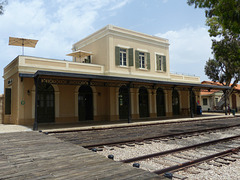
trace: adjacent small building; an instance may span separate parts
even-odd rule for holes
[[[224,94],[222,90],[218,90],[216,89],[210,91],[202,90],[200,94],[201,96],[201,102],[202,110],[205,111],[212,111],[221,110],[225,109],[224,104],[225,102],[223,101],[224,99]],[[229,103],[230,108],[235,110],[236,112],[240,110],[240,86],[238,83],[237,85],[228,99],[227,98],[226,104],[228,105]],[[203,81],[202,84],[205,84],[218,86],[222,86],[221,84],[217,82],[207,81]]]
[[[170,68],[169,41],[166,39],[141,33],[111,25],[109,25],[72,45],[72,53],[67,55],[72,56],[72,61],[60,60],[28,56],[18,56],[4,68],[4,76],[5,99],[3,123],[30,125],[34,124],[35,130],[38,123],[69,123],[85,121],[107,121],[139,119],[146,120],[177,116],[192,116],[196,111],[196,106],[200,99],[200,93],[201,89],[214,89],[221,90],[226,87],[201,84],[199,77],[174,74],[170,73]]]

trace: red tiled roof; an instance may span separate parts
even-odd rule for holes
[[[220,86],[224,86],[222,84],[218,82],[208,81],[202,81],[201,84],[206,84]],[[239,90],[240,90],[240,84],[237,84],[234,88],[234,89]],[[230,86],[232,85],[231,83]]]

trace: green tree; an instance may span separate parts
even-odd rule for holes
[[[222,34],[223,38],[222,39],[218,41],[216,40],[212,40],[212,48],[214,56],[214,58],[207,61],[205,67],[205,73],[211,80],[219,82],[223,85],[225,86],[229,86],[231,85],[233,89],[239,81],[240,79],[240,41],[239,36],[235,34],[223,33],[225,34]]]
[[[190,5],[195,5],[195,8],[204,8],[206,13],[205,13],[207,18],[211,18],[216,17],[218,22],[222,27],[223,29],[227,29],[231,32],[235,33],[240,34],[240,0],[189,0],[186,2]]]
[[[215,82],[219,82],[226,87],[231,85],[231,89],[226,92],[224,99],[228,99],[237,83],[239,82],[240,78],[240,0],[188,0],[188,5],[195,5],[195,8],[204,8],[206,13],[205,14],[207,19],[206,23],[209,27],[209,35],[212,37],[217,37],[218,40],[214,39],[212,41],[212,51],[214,55],[214,58],[207,61],[205,67],[205,73],[209,78]]]
[[[4,6],[7,5],[8,1],[6,0],[0,0],[0,14],[1,16],[4,12]]]

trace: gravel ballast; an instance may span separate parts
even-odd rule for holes
[[[188,145],[194,144],[210,140],[207,138],[223,138],[239,134],[240,129],[231,129],[223,131],[219,131],[208,134],[204,134],[199,136],[194,136],[186,138],[164,141],[152,141],[151,144],[147,143],[147,144],[131,146],[123,145],[119,147],[109,147],[107,146],[103,148],[103,151],[98,151],[98,153],[106,157],[111,154],[114,155],[114,160],[117,161],[144,155],[178,148]],[[204,162],[199,165],[204,167],[203,169],[195,167],[187,168],[186,170],[178,171],[176,174],[180,175],[180,177],[188,177],[188,179],[205,180],[210,180],[208,179],[217,180],[236,180],[240,179],[240,159],[236,158],[236,162],[230,162],[229,165],[221,164],[221,168]],[[153,171],[175,165],[179,162],[189,161],[190,160],[179,158],[176,156],[174,157],[163,156],[155,158],[139,161],[137,162],[140,163],[140,168],[145,169],[143,170]],[[134,163],[129,163],[130,167]],[[217,164],[212,159],[213,163]],[[194,151],[191,153],[196,154]],[[169,161],[169,157],[171,160],[173,161]],[[178,178],[172,178],[175,179],[180,179]]]

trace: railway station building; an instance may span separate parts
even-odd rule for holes
[[[133,120],[148,120],[179,116],[193,116],[197,111],[197,104],[201,101],[200,94],[201,90],[211,91],[213,89],[222,90],[226,87],[202,84],[199,77],[174,74],[170,73],[170,69],[169,40],[141,33],[111,25],[110,24],[85,38],[72,45],[72,53],[67,55],[72,56],[72,61],[61,60],[19,55],[4,68],[4,110],[3,123],[8,124],[34,125],[35,130],[38,123],[70,123],[86,121],[100,121]]]

